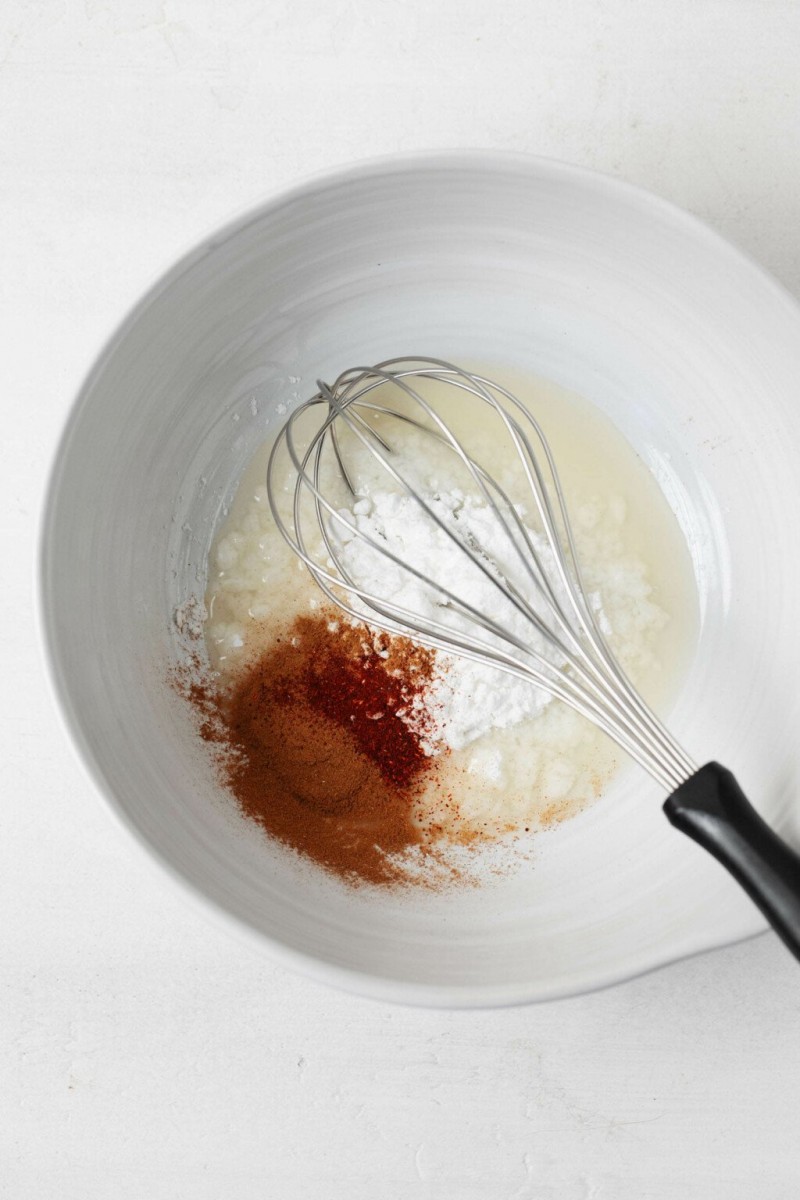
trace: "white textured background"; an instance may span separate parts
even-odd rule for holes
[[[31,609],[32,551],[44,469],[72,395],[101,340],[153,276],[199,235],[237,209],[320,167],[399,149],[476,145],[528,150],[586,164],[650,187],[706,218],[800,294],[800,4],[795,0],[457,0],[116,0],[1,0],[0,9],[0,518],[3,558],[0,585],[0,1197],[4,1200],[306,1200],[552,1200],[795,1200],[799,1193],[800,970],[770,935],[684,963],[597,995],[499,1013],[453,1013],[395,1009],[339,995],[278,970],[186,909],[110,821],[64,744],[42,679]]]

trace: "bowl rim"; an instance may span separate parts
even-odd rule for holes
[[[428,149],[366,158],[316,171],[240,209],[220,225],[214,225],[153,275],[150,283],[112,325],[73,396],[50,455],[37,520],[33,597],[36,626],[48,686],[66,739],[108,814],[129,833],[145,860],[162,880],[166,876],[195,911],[202,909],[207,919],[267,955],[278,965],[322,983],[375,1000],[415,1006],[467,1009],[501,1007],[549,1001],[598,991],[704,952],[750,939],[766,930],[766,923],[754,907],[750,927],[730,939],[699,934],[669,955],[647,949],[627,956],[621,965],[579,980],[573,970],[568,979],[555,977],[549,987],[522,983],[466,985],[418,984],[330,963],[268,935],[219,904],[182,873],[165,854],[140,831],[107,784],[99,764],[82,733],[80,721],[58,661],[58,639],[48,582],[50,534],[63,465],[89,393],[117,348],[150,305],[199,261],[252,223],[336,185],[382,175],[389,176],[434,170],[505,172],[572,180],[620,197],[694,236],[749,271],[753,279],[792,314],[800,327],[800,304],[790,290],[751,256],[703,220],[647,188],[577,164],[529,153],[476,148],[472,149]]]

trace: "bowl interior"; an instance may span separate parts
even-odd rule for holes
[[[698,762],[715,757],[733,769],[758,808],[790,838],[798,826],[794,740],[798,646],[792,617],[799,570],[791,535],[800,515],[793,455],[800,432],[795,409],[800,367],[800,318],[794,304],[769,278],[700,224],[646,193],[556,163],[481,155],[451,155],[365,166],[299,189],[231,225],[176,266],[139,305],[107,346],[83,388],[62,442],[51,482],[43,533],[42,611],[54,678],[75,739],[104,793],[148,848],[183,882],[289,962],[382,997],[458,1004],[534,999],[581,990],[760,929],[761,919],[720,868],[666,824],[657,787],[635,769],[624,773],[607,799],[540,839],[533,867],[479,892],[406,896],[351,891],[321,877],[250,831],[218,789],[188,714],[165,680],[179,648],[172,613],[204,590],[207,551],[248,457],[293,405],[344,367],[405,353],[474,360],[527,370],[580,393],[606,411],[654,472],[680,521],[693,555],[702,609],[698,652],[668,723]]]

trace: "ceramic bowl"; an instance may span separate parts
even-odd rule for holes
[[[657,787],[636,768],[624,771],[606,798],[539,840],[532,866],[485,889],[413,897],[347,890],[251,831],[218,787],[189,716],[165,679],[179,649],[174,610],[203,589],[208,548],[249,456],[292,406],[345,366],[405,354],[475,360],[528,370],[584,395],[609,415],[657,477],[677,516],[693,555],[701,609],[698,651],[667,721],[697,762],[715,757],[733,769],[756,806],[787,838],[797,842],[797,713],[800,490],[800,309],[761,269],[698,221],[646,192],[558,162],[482,153],[447,153],[385,160],[326,175],[269,201],[212,235],[168,271],[128,316],[100,354],[70,414],[53,469],[42,529],[40,607],[53,682],[72,737],[100,792],[154,859],[204,906],[289,966],[385,1000],[483,1006],[577,993],[760,931],[762,919],[721,868],[667,824]]]

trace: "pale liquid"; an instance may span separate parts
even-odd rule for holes
[[[483,371],[523,400],[543,428],[554,456],[565,494],[587,589],[600,591],[614,632],[610,643],[638,688],[655,710],[665,714],[686,671],[696,642],[698,605],[689,552],[676,521],[654,478],[615,427],[591,404],[550,383],[497,370]],[[601,792],[625,756],[581,717],[555,700],[540,714],[505,730],[491,730],[463,749],[451,752],[437,781],[419,801],[419,822],[440,822],[454,839],[479,835],[491,840],[512,830],[535,830],[572,814]],[[205,631],[210,664],[227,680],[274,639],[275,633],[295,616],[324,606],[324,597],[278,533],[268,508],[264,483],[271,443],[259,449],[243,476],[234,501],[212,549],[206,602],[210,614]],[[481,463],[501,481],[513,500],[518,481],[496,418],[488,408],[469,403],[445,385],[426,383],[424,392],[457,433],[468,424],[472,445],[479,445]],[[624,594],[607,600],[609,572],[623,573],[632,562],[651,588],[646,599],[628,602]],[[281,502],[288,514],[291,498],[289,471]],[[449,793],[457,800],[457,809],[443,803]]]

